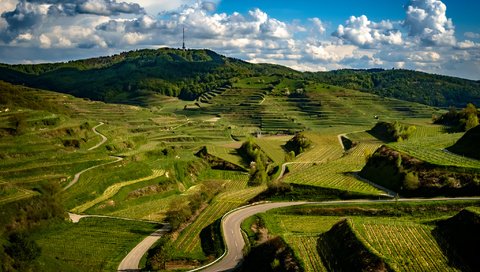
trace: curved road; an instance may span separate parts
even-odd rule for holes
[[[107,137],[97,131],[96,129],[105,124],[102,122],[100,122],[97,126],[93,127],[92,130],[95,134],[99,135],[102,139],[101,142],[94,146],[88,149],[88,151],[93,150],[99,147],[107,141]]]
[[[116,271],[140,271],[139,264],[142,258],[145,254],[153,245],[156,241],[160,239],[163,234],[171,230],[170,226],[166,224],[160,229],[151,234],[134,247],[122,261],[118,267]]]
[[[102,164],[93,166],[85,169],[79,172],[74,175],[74,179],[66,186],[62,189],[65,191],[76,183],[77,183],[81,175],[85,172],[101,166],[102,166],[118,162],[123,160],[123,158],[114,156],[109,156],[117,160],[109,162]],[[107,137],[97,131],[96,129],[105,123],[101,122],[98,125],[92,128],[93,132],[98,135],[101,136],[102,140],[101,142],[94,146],[88,149],[89,151],[97,148],[107,141]]]
[[[243,261],[243,249],[245,245],[244,239],[240,227],[241,223],[247,218],[256,214],[261,213],[276,208],[300,205],[309,204],[320,204],[327,205],[334,204],[338,205],[349,204],[374,203],[385,203],[398,201],[402,202],[435,201],[469,200],[480,200],[480,197],[461,197],[457,198],[435,198],[425,199],[419,198],[391,200],[357,200],[314,202],[285,202],[269,203],[245,206],[227,213],[222,220],[222,229],[226,247],[225,253],[215,261],[207,265],[190,271],[190,272],[197,271],[211,272],[228,271],[232,271]]]

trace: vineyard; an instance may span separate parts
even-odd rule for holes
[[[448,259],[443,253],[431,233],[432,227],[415,223],[388,220],[368,219],[357,219],[353,221],[354,227],[373,248],[379,252],[396,271],[460,271],[460,270],[450,266]]]
[[[452,153],[445,150],[445,148],[454,144],[462,135],[461,133],[456,133],[454,134],[440,134],[440,135],[423,138],[418,138],[399,143],[389,144],[392,148],[417,158],[433,164],[445,166],[452,166],[470,168],[480,168],[480,161]]]
[[[383,192],[360,180],[355,177],[355,172],[360,170],[365,161],[365,154],[371,153],[380,145],[378,141],[372,140],[359,142],[352,150],[342,156],[340,144],[336,136],[331,136],[324,139],[323,144],[318,140],[315,141],[315,146],[309,151],[299,156],[296,164],[292,164],[292,172],[285,176],[284,181],[290,183],[304,184],[321,187],[350,191],[367,194],[382,194]],[[320,161],[305,161],[310,159],[316,159]],[[356,139],[362,139],[360,135]],[[327,144],[327,138],[330,144]]]

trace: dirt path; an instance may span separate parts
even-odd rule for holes
[[[111,156],[109,157],[113,158],[117,160],[109,162],[102,164],[93,166],[83,170],[75,174],[74,178],[68,185],[63,188],[64,191],[71,187],[72,186],[76,183],[77,183],[81,175],[86,172],[93,169],[103,166],[115,163],[123,160],[123,158],[121,157]]]
[[[99,135],[102,139],[101,142],[100,142],[94,146],[88,149],[88,151],[94,150],[95,149],[99,147],[103,144],[108,140],[107,137],[97,131],[96,129],[105,124],[102,122],[100,122],[97,126],[93,127],[92,130],[95,134]]]
[[[93,169],[106,165],[118,162],[123,160],[123,158],[115,156],[110,156],[110,157],[115,159],[115,161],[109,162],[102,164],[93,166],[85,169],[75,174],[73,180],[63,188],[64,191],[68,189],[76,183],[77,183],[81,175],[86,172]],[[96,129],[105,123],[101,122],[98,125],[92,128],[93,132],[98,135],[101,136],[102,140],[101,142],[94,146],[88,149],[88,151],[94,150],[103,144],[108,140],[107,137],[100,133],[96,130]]]
[[[166,171],[162,170],[153,170],[153,172],[151,175],[137,179],[118,183],[116,183],[108,187],[102,194],[102,195],[90,201],[83,204],[72,209],[73,212],[81,213],[96,205],[97,204],[110,198],[117,194],[121,188],[140,182],[153,179],[164,175]]]

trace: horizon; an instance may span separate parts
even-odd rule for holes
[[[275,4],[250,0],[239,3],[232,1],[194,1],[190,0],[162,1],[140,0],[136,1],[70,0],[60,3],[44,0],[6,0],[0,7],[0,62],[8,64],[29,64],[63,62],[113,55],[132,50],[153,49],[164,47],[182,48],[182,30],[185,26],[186,48],[207,48],[219,54],[253,63],[265,63],[278,64],[300,71],[329,71],[343,69],[405,69],[480,81],[480,25],[473,14],[480,4],[469,1],[433,0],[401,0],[389,1],[369,0],[365,3],[349,0],[343,2],[345,8],[338,8],[338,3],[330,0],[316,3],[300,0],[293,5],[286,1],[281,1]]]

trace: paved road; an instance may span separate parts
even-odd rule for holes
[[[93,127],[92,130],[95,134],[99,135],[102,139],[98,144],[88,149],[89,151],[92,150],[93,150],[99,147],[107,141],[107,137],[97,131],[96,129],[105,124],[102,122],[100,122],[97,126]]]
[[[245,243],[240,228],[241,223],[247,218],[255,214],[264,212],[271,209],[289,206],[300,205],[307,203],[308,202],[278,202],[276,203],[269,203],[253,205],[236,210],[225,216],[222,222],[222,227],[226,244],[228,250],[227,252],[220,261],[206,268],[201,271],[210,271],[214,272],[225,271],[229,271],[236,267],[243,259],[243,250]]]
[[[424,198],[389,200],[357,200],[314,202],[281,202],[252,205],[237,209],[227,214],[222,221],[222,228],[227,250],[222,256],[212,263],[203,267],[198,268],[190,271],[218,272],[221,271],[231,271],[239,265],[243,259],[243,250],[245,243],[240,228],[241,222],[252,215],[270,210],[276,208],[300,205],[309,204],[329,205],[333,204],[338,205],[352,204],[369,203],[389,203],[397,201],[401,202],[436,201],[474,200],[480,200],[480,197],[460,197],[458,198],[440,198],[422,199]]]
[[[128,254],[122,261],[118,267],[117,271],[140,271],[139,266],[140,261],[147,251],[152,247],[154,243],[160,239],[163,234],[171,230],[170,225],[165,225],[160,229],[151,234],[147,237],[134,248]]]

